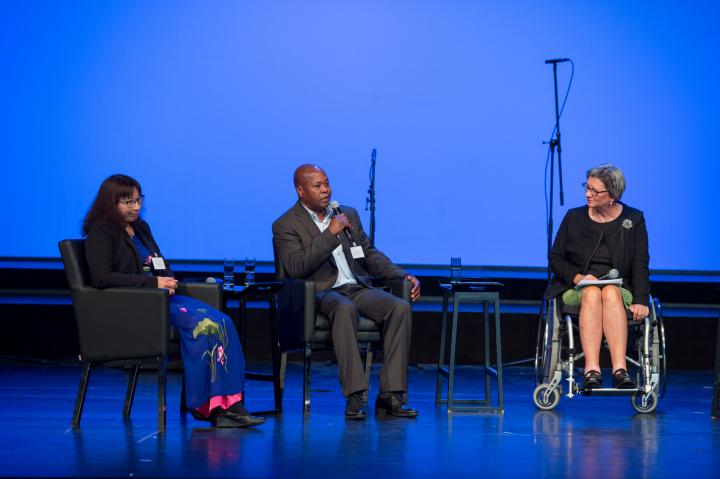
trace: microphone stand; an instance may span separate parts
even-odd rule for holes
[[[550,183],[547,231],[547,250],[548,262],[550,252],[552,247],[553,223],[554,172],[555,158],[555,152],[557,151],[559,183],[559,195],[560,205],[564,206],[564,196],[562,179],[561,144],[560,121],[560,114],[558,94],[557,64],[572,60],[565,58],[556,59],[546,60],[545,63],[553,65],[554,90],[555,110],[555,125],[553,136],[549,142],[550,151]],[[522,359],[503,364],[503,366],[509,366],[536,361],[532,358]],[[546,301],[541,301],[540,314],[543,317],[546,313]],[[547,274],[548,283],[552,275],[550,266],[548,263]],[[548,142],[543,142],[543,144],[547,144]]]
[[[369,238],[370,242],[374,247],[375,239],[375,181],[376,159],[376,150],[374,147],[371,154],[370,183],[368,190],[368,196],[366,199],[366,212],[369,206],[370,216]]]
[[[564,197],[562,177],[562,167],[561,154],[562,156],[560,125],[560,116],[558,96],[557,65],[558,61],[552,61],[554,82],[555,116],[555,124],[554,135],[549,143],[551,152],[550,167],[550,181],[549,204],[547,231],[547,248],[548,258],[552,247],[553,221],[554,174],[555,154],[556,150],[557,152],[559,195],[560,205],[564,207]],[[548,266],[548,281],[550,278],[550,269]]]

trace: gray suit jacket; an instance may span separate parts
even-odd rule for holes
[[[332,288],[337,278],[338,272],[332,253],[337,246],[341,244],[353,273],[360,284],[371,287],[370,279],[373,277],[385,279],[402,278],[407,274],[405,270],[397,266],[384,254],[372,246],[362,227],[357,211],[351,207],[341,206],[342,210],[347,216],[353,228],[352,232],[354,240],[362,247],[365,257],[353,260],[350,251],[351,245],[344,235],[333,236],[327,228],[322,234],[303,205],[299,201],[272,224],[273,244],[276,257],[276,265],[278,277],[309,280],[317,283],[316,290],[321,291]]]

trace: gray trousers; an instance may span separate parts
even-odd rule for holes
[[[378,323],[382,323],[384,356],[384,361],[380,374],[380,392],[407,392],[407,369],[411,336],[411,307],[408,302],[382,290],[358,285],[344,285],[338,288],[318,293],[319,313],[331,321],[334,351],[339,365],[339,379],[345,396],[368,389],[368,383],[365,377],[357,341],[358,320],[361,315]]]

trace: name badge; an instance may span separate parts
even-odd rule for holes
[[[152,263],[153,267],[156,271],[159,270],[165,270],[167,269],[163,258],[158,256],[154,257],[152,257]]]
[[[355,246],[350,248],[351,254],[353,259],[365,258],[364,254],[363,250],[361,246]]]

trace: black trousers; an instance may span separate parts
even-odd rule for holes
[[[380,374],[380,392],[407,392],[407,369],[411,336],[411,307],[408,302],[382,290],[358,285],[344,285],[338,288],[318,293],[319,313],[328,318],[332,325],[333,344],[339,367],[339,377],[343,393],[346,397],[352,393],[368,389],[368,384],[365,378],[357,341],[358,322],[360,315],[382,324],[383,335],[384,361]]]

